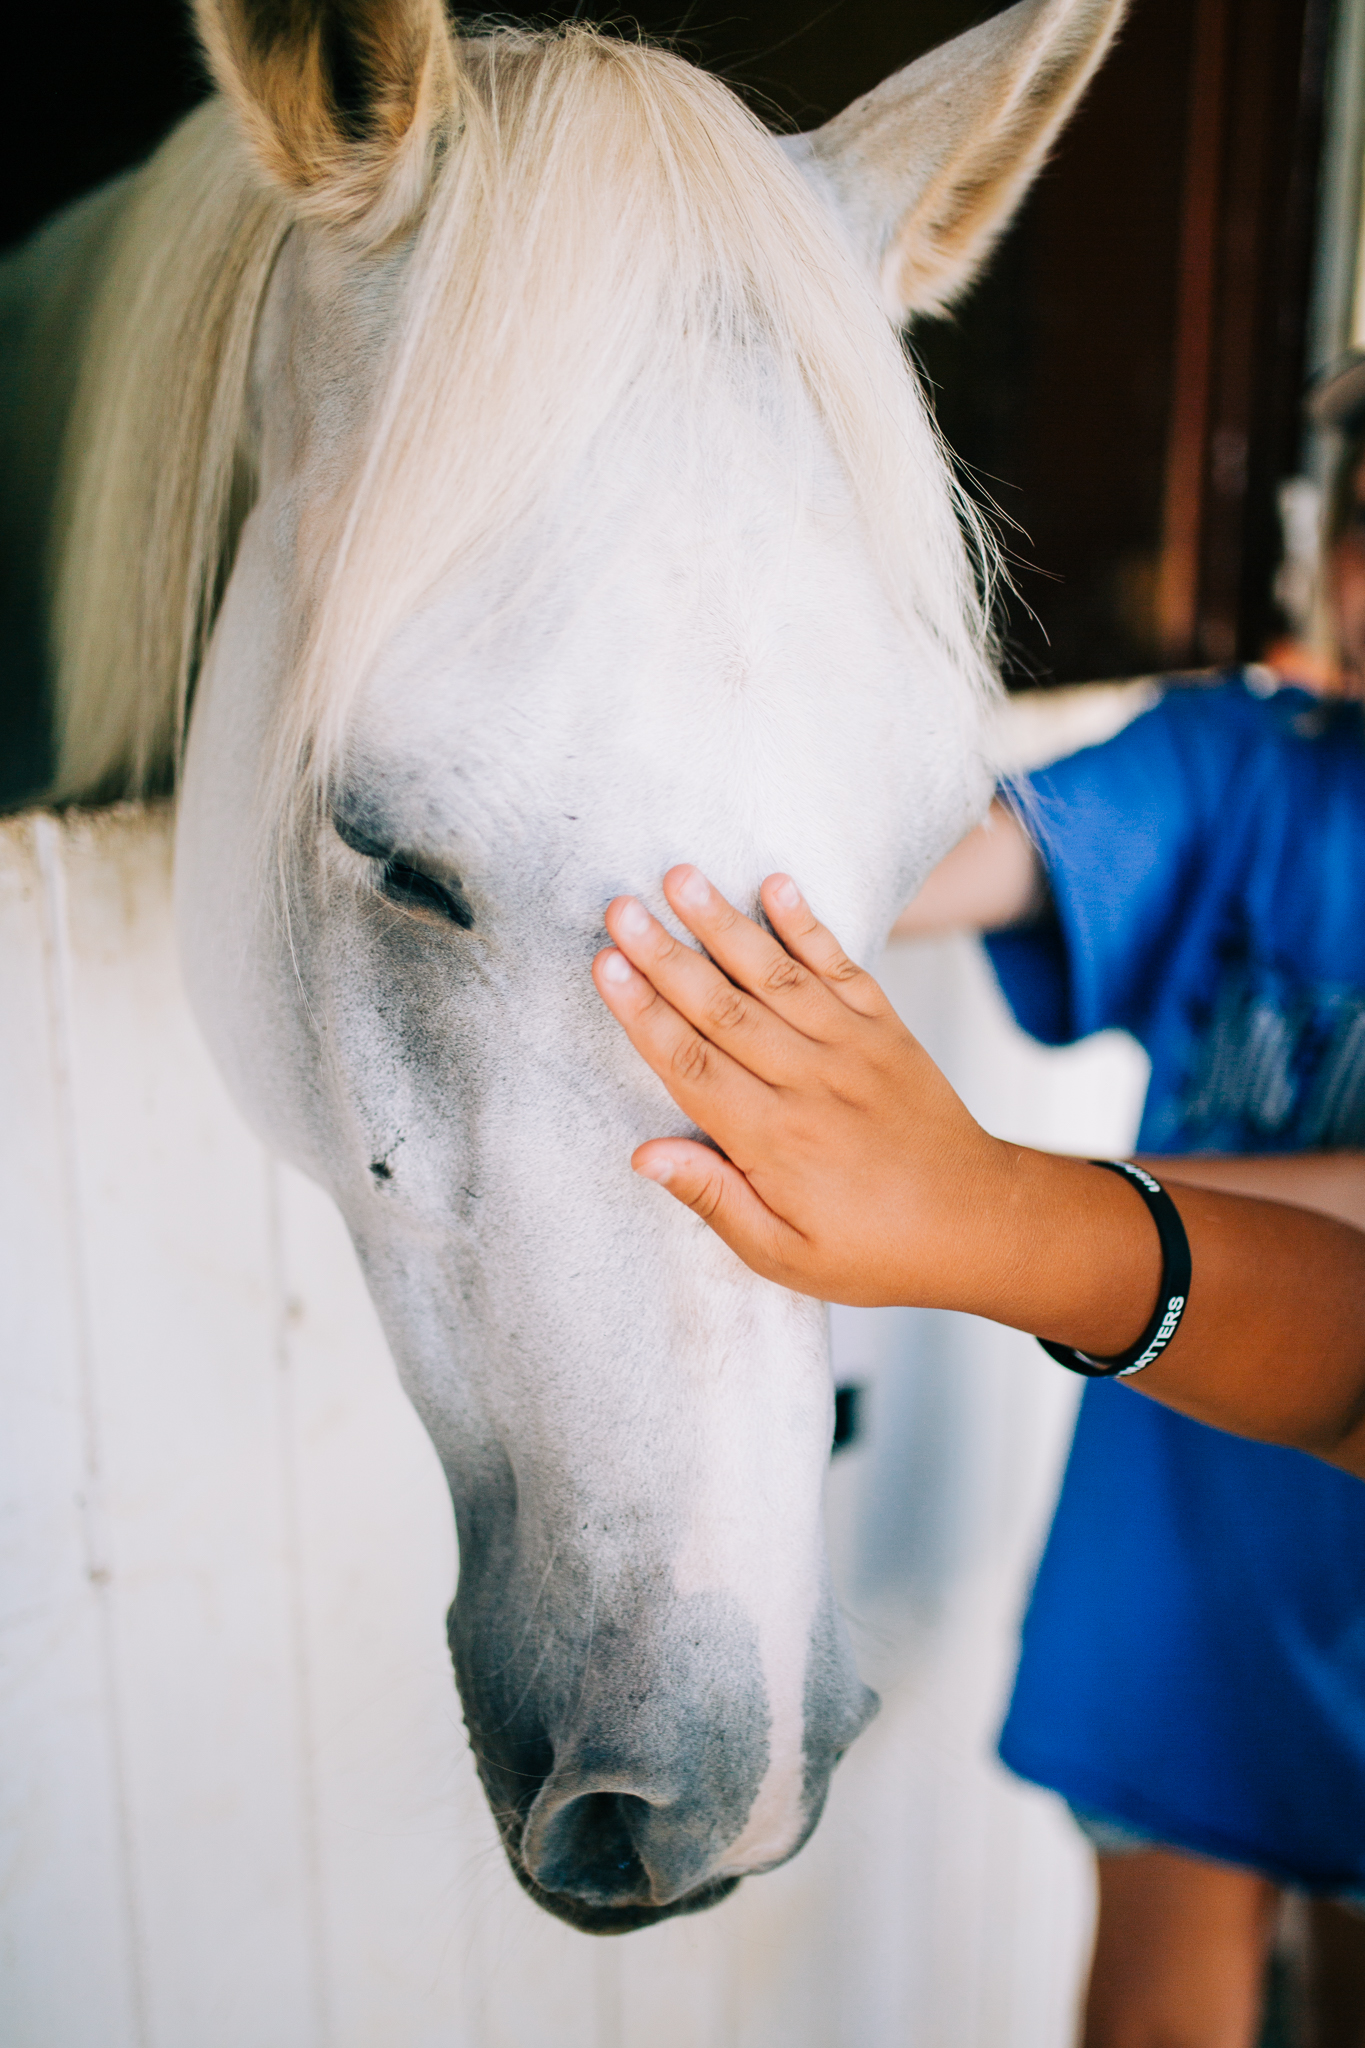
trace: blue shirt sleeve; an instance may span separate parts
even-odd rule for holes
[[[996,975],[1021,1027],[1046,1044],[1066,1044],[1105,1028],[1121,1027],[1140,1037],[1180,927],[1183,902],[1204,861],[1215,808],[1208,800],[1218,767],[1184,729],[1203,708],[1187,700],[1223,692],[1173,691],[1111,740],[1082,751],[1034,775],[1028,783],[1034,828],[1051,887],[1052,911],[1033,926],[992,935],[985,941]]]

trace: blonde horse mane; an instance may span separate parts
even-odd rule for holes
[[[757,365],[814,405],[852,486],[875,562],[900,615],[977,705],[993,690],[988,619],[993,552],[976,513],[959,493],[897,339],[819,198],[725,85],[664,51],[578,28],[548,33],[505,31],[458,44],[457,131],[439,164],[410,256],[398,327],[350,484],[328,511],[299,597],[305,627],[271,762],[277,817],[301,788],[325,785],[364,673],[389,636],[451,571],[478,576],[615,436],[645,436],[659,396],[744,384]],[[257,314],[292,207],[253,166],[222,101],[211,101],[173,134],[139,179],[96,314],[69,443],[57,548],[55,618],[60,745],[57,794],[68,797],[140,792],[174,778],[191,690],[252,488],[243,445],[248,373]]]
[[[284,203],[251,169],[222,103],[211,101],[181,124],[138,177],[122,217],[93,319],[68,432],[55,526],[53,639],[58,757],[53,795],[59,800],[145,794],[171,782],[183,737],[189,694],[250,490],[241,444],[250,355],[258,308],[290,216]]]

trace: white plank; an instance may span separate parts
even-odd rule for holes
[[[280,1428],[279,1322],[267,1164],[213,1073],[180,993],[169,916],[170,819],[120,810],[72,820],[64,829],[69,908],[72,1064],[81,1223],[90,1313],[95,1416],[106,1503],[117,1684],[123,1707],[132,1873],[145,1952],[148,2048],[314,2048],[322,2032],[301,1766],[304,1744],[292,1622],[290,1534]]]
[[[0,1465],[0,1804],[0,2039],[16,2048],[141,2048],[136,1920],[124,1856],[118,1722],[110,1683],[104,1562],[96,1543],[99,1479],[87,1430],[82,1272],[71,1182],[71,1111],[60,981],[60,865],[51,824],[47,860],[41,865],[32,819],[0,824]]]

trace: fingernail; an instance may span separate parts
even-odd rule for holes
[[[666,1157],[656,1157],[633,1168],[637,1175],[665,1186],[673,1176],[673,1162]]]
[[[647,912],[636,899],[626,898],[616,913],[616,922],[619,928],[627,937],[638,938],[645,936],[650,928],[651,921]]]
[[[600,971],[603,980],[616,984],[624,984],[631,979],[634,971],[628,960],[618,950],[610,949],[605,954],[602,960]]]
[[[773,900],[779,908],[791,910],[800,906],[802,900],[800,892],[792,879],[786,875],[775,879],[772,889]]]
[[[708,903],[711,893],[711,886],[703,874],[695,868],[688,868],[676,887],[676,893],[680,900],[691,907],[702,908]]]

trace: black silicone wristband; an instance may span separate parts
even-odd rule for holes
[[[1130,1162],[1096,1160],[1089,1163],[1126,1177],[1145,1201],[1158,1229],[1163,1266],[1158,1302],[1152,1318],[1134,1347],[1114,1358],[1094,1358],[1077,1349],[1038,1339],[1043,1349],[1060,1364],[1091,1379],[1127,1377],[1144,1369],[1160,1356],[1177,1332],[1189,1297],[1192,1269],[1188,1239],[1176,1205],[1161,1185],[1142,1168]]]

